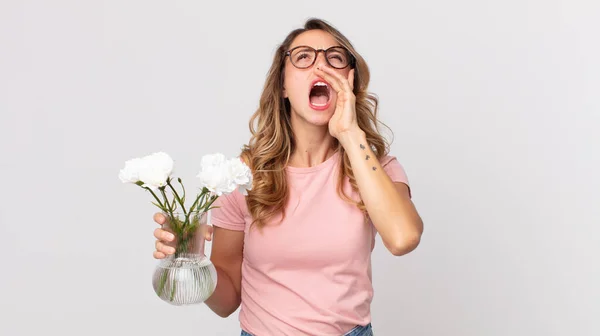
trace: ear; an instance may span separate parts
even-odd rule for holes
[[[283,88],[283,92],[282,90],[283,96],[283,98],[288,98],[288,95],[286,90],[284,86]]]

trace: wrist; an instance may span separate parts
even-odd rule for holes
[[[346,151],[350,151],[353,149],[360,149],[361,145],[366,147],[367,145],[365,132],[359,128],[348,130],[339,134],[337,138]]]

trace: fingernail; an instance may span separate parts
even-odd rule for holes
[[[169,233],[165,233],[164,237],[169,241],[173,240],[174,236],[174,235]]]

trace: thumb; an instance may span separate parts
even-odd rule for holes
[[[205,227],[204,233],[204,237],[207,241],[211,241],[212,239],[213,229],[212,225],[208,225],[208,223]]]

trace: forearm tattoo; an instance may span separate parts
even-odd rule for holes
[[[360,144],[360,148],[363,150],[367,149],[366,148],[363,144]],[[367,153],[365,159],[366,160],[368,161],[370,158],[370,157]],[[372,168],[373,171],[377,170],[377,169],[374,165]]]

